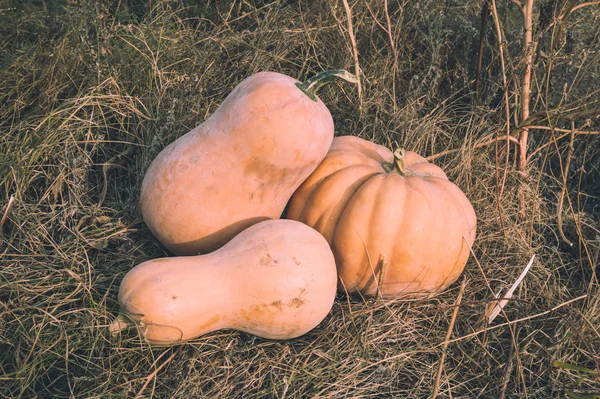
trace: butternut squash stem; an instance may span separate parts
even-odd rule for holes
[[[317,101],[316,93],[322,86],[336,78],[342,79],[348,82],[358,84],[359,82],[358,78],[354,75],[345,70],[337,69],[339,70],[331,70],[322,72],[310,78],[304,82],[299,82],[295,85],[306,94],[310,98],[314,101]]]
[[[395,168],[394,170],[402,176],[413,176],[416,174],[405,167],[404,159],[405,151],[403,148],[399,148],[394,151],[394,164]]]

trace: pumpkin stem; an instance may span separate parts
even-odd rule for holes
[[[359,83],[358,78],[354,75],[345,70],[337,69],[339,70],[331,70],[322,72],[310,78],[304,82],[299,82],[295,85],[314,101],[317,101],[316,92],[321,87],[330,81],[339,78],[351,83]]]
[[[408,176],[413,176],[416,174],[405,167],[404,159],[405,151],[403,148],[398,148],[398,149],[394,151],[394,161],[395,171],[400,174],[400,175],[405,177]]]

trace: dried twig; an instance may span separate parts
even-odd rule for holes
[[[149,375],[146,377],[146,381],[138,392],[136,396],[136,397],[140,397],[144,391],[150,383],[157,375],[169,362],[173,360],[178,353],[182,350],[183,346],[180,346],[177,350],[172,353],[170,357],[166,360]]]
[[[355,67],[355,76],[359,79],[358,86],[358,90],[359,102],[362,103],[362,90],[360,69],[358,57],[358,52],[354,33],[352,21],[352,12],[347,0],[342,0],[343,2],[347,17],[348,31],[352,47],[354,59]]]
[[[491,324],[493,321],[500,313],[506,305],[516,289],[525,277],[531,267],[533,263],[535,258],[535,254],[534,254],[524,270],[508,291],[504,295],[500,295],[500,291],[496,297],[496,301],[492,302],[492,306],[489,306],[486,313],[488,324]],[[504,299],[498,300],[501,296]]]
[[[480,86],[481,82],[481,73],[483,61],[483,54],[485,38],[485,34],[489,12],[489,0],[484,0],[480,16],[480,33],[478,50],[477,65],[476,73],[475,90],[475,102],[477,103],[479,99]]]
[[[506,118],[506,139],[507,141],[511,138],[510,115],[510,105],[508,93],[508,82],[506,74],[506,70],[504,56],[504,40],[501,27],[495,0],[492,0],[491,6],[491,10],[494,22],[497,38],[499,45],[499,51],[503,83],[505,116]],[[496,159],[497,166],[496,171],[496,183],[498,195],[497,198],[497,205],[499,213],[502,213],[501,200],[506,181],[510,155],[510,147],[507,147],[504,165],[504,171],[501,180],[498,175],[499,170],[498,165],[498,160]],[[501,219],[502,226],[504,231],[504,221]]]
[[[445,338],[442,348],[442,352],[440,361],[434,385],[434,390],[432,396],[433,399],[436,399],[439,391],[440,382],[446,355],[447,350],[452,332],[457,316],[460,306],[467,281],[466,277],[463,277],[459,292],[454,305],[454,309],[447,332]]]
[[[571,135],[571,131],[568,132],[563,134],[559,136],[554,138],[550,141],[536,148],[534,151],[529,154],[528,158],[531,158],[539,152],[545,148],[556,143],[560,140],[566,137]],[[600,134],[600,132],[592,131],[587,132],[575,130],[575,135],[580,135],[578,134],[586,135],[584,134],[595,135]],[[566,129],[559,129],[561,130],[555,129],[559,131],[563,131]]]
[[[524,27],[523,40],[523,53],[525,57],[525,69],[522,76],[521,83],[521,110],[520,121],[524,121],[529,118],[530,110],[531,88],[531,81],[533,58],[533,38],[532,34],[533,26],[533,0],[527,0],[521,9],[523,16]],[[527,158],[528,128],[524,128],[520,133],[519,138],[520,143],[519,148],[519,155],[518,166],[521,173],[527,176]],[[521,210],[524,210],[524,203],[522,203]],[[522,194],[522,187],[518,190]]]
[[[556,306],[552,308],[533,315],[531,315],[492,326],[484,328],[469,334],[456,338],[450,340],[449,343],[458,342],[478,335],[485,332],[512,325],[525,321],[533,319],[544,316],[557,310],[574,302],[587,298],[589,294],[585,294],[572,299],[571,299]]]
[[[600,115],[600,106],[581,109],[572,109],[565,112],[558,109],[553,109],[542,111],[540,111],[530,115],[526,120],[522,121],[520,125],[511,133],[515,134],[518,133],[523,129],[529,127],[534,123],[543,119],[546,119],[550,117],[556,117],[566,121],[577,119],[584,117]]]
[[[133,152],[134,147],[128,147],[128,149],[123,152],[118,154],[105,163],[102,168],[103,178],[103,187],[99,196],[98,207],[101,207],[105,199],[107,193],[108,185],[108,178],[107,173],[110,168],[115,167],[121,167],[125,164],[126,160],[126,156]]]
[[[378,20],[375,14],[371,8],[368,2],[364,2],[366,7],[376,24],[387,34],[390,44],[392,50],[393,58],[393,66],[394,70],[392,82],[392,91],[393,95],[392,98],[395,110],[397,106],[396,101],[396,80],[398,73],[398,57],[394,39],[393,38],[391,21],[389,13],[388,4],[388,0],[384,0],[384,10],[386,21],[387,28]]]
[[[510,1],[516,5],[521,9],[523,8],[522,2],[521,4],[518,0],[512,0]]]
[[[520,96],[521,110],[519,117],[519,122],[526,120],[529,116],[530,112],[531,88],[531,83],[534,47],[533,42],[533,6],[534,0],[525,0],[521,9],[524,27],[522,52],[524,56],[525,67],[521,79],[521,94]],[[519,171],[524,178],[528,177],[527,164],[527,149],[529,128],[525,127],[521,131],[519,135],[519,146],[517,163]],[[517,193],[519,208],[519,214],[522,220],[526,220],[526,210],[525,187],[526,181],[521,179],[517,188]]]
[[[575,11],[584,7],[600,4],[600,1],[589,1],[591,2],[582,3],[577,5],[572,8],[571,13]]]
[[[503,382],[499,397],[500,399],[504,399],[506,395],[506,391],[510,380],[509,376],[512,370],[512,358],[515,348],[515,340],[511,338],[510,343],[509,352],[507,358],[507,362],[504,369]]]
[[[393,98],[394,110],[396,109],[396,79],[398,75],[398,58],[394,40],[393,39],[392,33],[391,20],[389,15],[388,4],[388,0],[384,0],[384,9],[386,18],[387,30],[388,37],[390,41],[390,46],[391,46],[394,58],[394,65],[393,63],[394,71],[394,75],[392,81]]]
[[[470,146],[471,149],[475,149],[487,146],[493,144],[497,142],[509,140],[511,142],[518,144],[518,140],[512,136],[501,136],[487,141]],[[440,152],[427,157],[426,158],[429,162],[437,158],[462,151],[462,148],[456,148],[458,149],[453,149]]]
[[[0,233],[3,226],[8,217],[9,212],[14,201],[14,195],[10,195],[12,196],[10,197],[4,213],[2,218],[0,221]]]
[[[556,20],[557,28],[556,32],[553,32],[551,41],[552,45],[551,46],[552,50],[556,50],[558,46],[560,40],[558,40],[562,35],[564,27],[564,23],[569,16],[576,4],[578,0],[571,0],[571,1],[566,8]],[[548,78],[551,74],[547,74]],[[546,85],[547,91],[548,89],[548,85]]]
[[[565,196],[567,192],[567,186],[568,174],[570,167],[571,160],[573,156],[574,148],[574,139],[575,135],[574,130],[574,121],[571,122],[572,131],[568,150],[566,164],[564,170],[561,169],[563,181],[562,180],[563,185],[559,199],[559,202],[557,208],[557,224],[559,235],[568,246],[572,246],[574,245],[566,236],[563,229],[563,224],[562,215],[564,200]]]
[[[561,132],[565,132],[570,134],[572,133],[576,135],[599,135],[600,131],[592,131],[578,130],[573,128],[571,129],[565,129],[545,126],[537,125],[530,125],[528,126],[530,129],[547,130]]]

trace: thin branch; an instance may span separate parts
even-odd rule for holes
[[[388,30],[383,25],[378,19],[377,17],[371,8],[368,2],[369,1],[365,1],[365,5],[371,16],[376,24],[385,32],[389,34]]]
[[[600,114],[600,106],[592,108],[581,110],[582,111],[573,112],[562,117],[565,119],[569,121],[578,118],[586,117],[591,116],[595,116]]]
[[[507,358],[507,362],[504,371],[502,388],[501,389],[499,399],[504,399],[506,395],[506,391],[508,387],[508,384],[510,380],[509,376],[512,371],[512,358],[515,348],[515,339],[511,339],[511,344],[509,348],[509,352]]]
[[[537,148],[532,152],[528,155],[528,159],[531,159],[532,157],[543,149],[549,146],[570,135],[573,133],[577,135],[600,135],[600,131],[587,131],[575,130],[573,131],[565,129],[561,129],[555,128],[554,130],[561,132],[565,132],[565,133],[542,145]],[[552,130],[552,128],[545,126],[530,126],[531,128],[547,130]]]
[[[557,142],[561,139],[565,137],[570,135],[571,134],[570,132],[559,136],[553,139],[553,140],[542,145],[528,155],[528,159],[530,159],[539,152],[545,148]]]
[[[480,148],[494,143],[507,140],[507,136],[502,136],[491,139],[485,142],[476,144],[469,148],[474,149]],[[440,157],[451,154],[459,152],[463,150],[463,148],[458,148],[456,149],[447,150],[427,157],[426,158],[429,162]],[[508,136],[508,140],[513,143],[517,144],[519,143],[518,139],[512,136]]]
[[[388,0],[384,0],[384,9],[386,20],[387,28],[386,32],[387,32],[390,43],[395,59],[396,62],[397,60],[397,56],[395,44],[392,34],[391,21],[389,13],[388,4]]]
[[[511,0],[511,2],[519,7],[519,9],[523,10],[521,9],[523,9],[523,4],[521,3],[517,0]]]
[[[491,9],[495,26],[497,38],[499,43],[499,52],[500,58],[503,83],[504,96],[507,128],[507,136],[511,135],[510,134],[510,104],[508,94],[508,82],[506,72],[505,62],[504,57],[504,40],[501,28],[496,5],[495,0],[492,0],[492,7]]]
[[[506,74],[506,70],[504,56],[504,40],[495,0],[492,0],[492,5],[491,9],[495,26],[497,38],[499,45],[499,53],[503,83],[506,123],[506,141],[508,142],[511,136],[510,117],[510,102],[508,92],[508,82]],[[502,212],[501,199],[504,189],[506,181],[510,155],[510,146],[507,146],[504,169],[501,181],[498,181],[498,158],[496,155],[496,170],[497,204],[498,209],[500,213]],[[501,218],[502,228],[504,223]]]
[[[384,0],[384,8],[386,20],[388,37],[390,41],[390,46],[391,46],[394,58],[394,76],[392,82],[393,101],[394,107],[395,111],[397,106],[396,101],[396,80],[398,73],[398,58],[396,49],[392,34],[392,29],[391,20],[389,15],[388,4],[388,0]]]
[[[542,119],[545,119],[549,117],[556,117],[568,121],[583,117],[600,115],[600,106],[586,109],[578,109],[571,110],[567,112],[563,112],[558,109],[553,109],[545,111],[540,111],[535,113],[531,115],[525,120],[521,122],[521,124],[513,133],[517,132],[526,127]]]
[[[589,1],[591,2],[582,3],[572,8],[571,13],[579,9],[589,6],[596,5],[600,4],[600,1]]]
[[[384,10],[386,21],[387,28],[380,22],[371,8],[368,1],[365,1],[365,5],[370,14],[377,25],[387,34],[390,44],[392,51],[394,61],[393,63],[394,73],[392,81],[392,86],[394,109],[395,110],[397,106],[396,101],[396,80],[398,73],[398,57],[396,48],[395,43],[393,38],[391,20],[389,15],[388,4],[388,0],[384,0]]]
[[[578,0],[572,0],[568,5],[565,10],[557,19],[558,21],[556,33],[553,32],[552,37],[552,44],[551,46],[552,50],[556,50],[560,41],[564,27],[565,20],[567,19],[575,7]],[[546,87],[548,90],[548,85]],[[549,78],[549,73],[548,76]]]
[[[481,21],[480,24],[480,33],[478,50],[477,65],[476,75],[475,90],[475,102],[477,103],[479,99],[480,86],[481,82],[481,75],[483,59],[483,54],[485,38],[485,33],[487,25],[487,21],[489,13],[489,0],[484,0],[480,16]]]
[[[359,80],[358,85],[358,90],[359,102],[363,103],[362,102],[362,93],[360,69],[358,57],[358,53],[357,46],[354,33],[352,21],[352,12],[347,0],[342,0],[346,13],[347,17],[348,31],[352,47],[354,59],[355,67],[355,74]]]
[[[524,26],[523,47],[523,53],[525,57],[525,67],[521,82],[521,110],[520,121],[526,121],[529,117],[530,111],[531,89],[531,81],[533,57],[532,50],[532,44],[533,38],[532,34],[533,26],[533,0],[527,0],[522,10]],[[518,164],[520,172],[527,176],[527,160],[528,128],[524,126],[519,135],[519,153]],[[518,190],[522,193],[522,189]]]
[[[546,126],[538,125],[529,125],[527,126],[531,129],[537,129],[542,130],[557,131],[563,133],[573,133],[576,135],[596,135],[600,134],[600,131],[586,131],[584,130],[570,129],[554,128]]]
[[[444,364],[445,362],[446,354],[450,339],[460,306],[467,281],[466,277],[463,277],[459,292],[454,305],[454,309],[442,348],[442,352],[434,386],[434,390],[432,395],[432,399],[436,399],[439,391],[440,382]]]
[[[571,159],[573,155],[574,149],[574,142],[575,132],[574,123],[575,122],[571,121],[571,125],[572,129],[567,157],[566,164],[564,170],[561,169],[563,180],[563,186],[561,192],[557,209],[557,225],[559,234],[565,243],[571,247],[574,245],[566,236],[563,229],[562,213],[564,201],[565,196],[567,192],[567,186],[568,174],[570,167]]]
[[[147,377],[145,382],[137,394],[136,397],[140,397],[146,388],[150,383],[163,368],[180,352],[183,347],[183,345],[176,350],[174,351],[170,357],[166,360],[157,368],[149,375]]]

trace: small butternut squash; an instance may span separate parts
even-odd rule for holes
[[[119,295],[122,313],[110,327],[113,332],[119,331],[132,321],[141,327],[146,340],[153,346],[160,346],[176,344],[216,330],[228,328],[244,331],[261,337],[273,339],[290,339],[304,334],[319,324],[331,309],[335,297],[337,276],[334,258],[327,242],[318,232],[299,222],[279,219],[260,222],[245,230],[223,247],[212,254],[151,260],[137,266],[127,273],[120,286]]]
[[[414,298],[440,292],[457,279],[465,267],[476,232],[476,215],[470,202],[459,188],[449,181],[443,170],[413,152],[396,151],[394,154],[387,148],[356,137],[346,136],[335,138],[329,152],[321,164],[293,195],[288,206],[287,217],[307,224],[323,234],[330,244],[336,259],[339,276],[339,290],[365,296],[380,295],[390,298]]]
[[[268,72],[257,73],[242,81],[207,120],[163,149],[153,161],[145,174],[141,189],[140,207],[145,223],[162,244],[177,255],[193,255],[211,252],[223,245],[244,229],[260,221],[279,217],[291,195],[319,164],[329,149],[334,135],[333,119],[327,108],[315,94],[315,90],[328,80],[338,77],[355,82],[355,77],[344,71],[336,70],[322,73],[303,83],[283,74]]]

